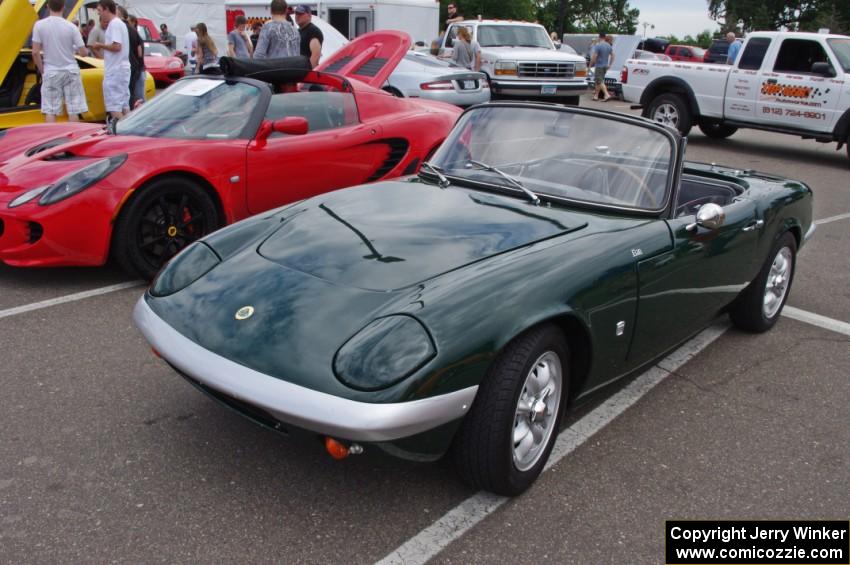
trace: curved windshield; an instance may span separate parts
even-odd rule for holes
[[[144,45],[144,56],[155,56],[170,57],[171,53],[169,49],[163,45],[158,43],[147,43],[147,41]]]
[[[477,41],[481,47],[514,46],[533,47],[554,49],[551,40],[545,30],[541,27],[525,25],[479,25]]]
[[[518,198],[526,198],[516,183],[540,196],[549,196],[592,204],[646,210],[659,210],[666,206],[675,148],[670,136],[650,128],[612,118],[547,108],[481,107],[464,114],[431,162],[456,182],[465,180],[494,185],[516,192]],[[508,180],[492,168],[513,178]],[[485,170],[480,164],[487,164],[491,169]]]
[[[838,59],[845,72],[850,72],[850,39],[846,38],[831,38],[826,41]]]
[[[116,134],[181,139],[233,139],[241,136],[260,98],[261,92],[257,87],[239,82],[228,83],[221,79],[198,78],[180,81],[118,122],[116,126]]]

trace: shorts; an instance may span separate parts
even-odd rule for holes
[[[129,66],[116,69],[111,69],[105,73],[103,83],[103,93],[106,112],[122,112],[129,109],[129,93],[130,71]]]
[[[604,79],[609,67],[595,67],[594,83],[597,85],[604,84]]]
[[[41,95],[41,112],[46,115],[58,116],[63,112],[63,101],[69,115],[81,114],[89,111],[80,74],[65,70],[47,70],[42,78]]]

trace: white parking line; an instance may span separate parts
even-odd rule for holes
[[[714,341],[728,329],[729,323],[718,322],[702,332],[647,371],[561,433],[546,465],[547,470],[581,445],[636,402],[655,386]],[[481,491],[464,501],[378,562],[377,565],[422,565],[510,499]]]
[[[850,336],[850,323],[844,322],[792,307],[786,305],[783,309],[782,315],[787,317],[813,325],[835,332],[844,334]]]
[[[845,219],[850,219],[850,213],[845,213],[847,214],[842,214],[818,220],[814,222],[817,225],[821,225]]]
[[[4,310],[0,310],[0,319],[17,315],[57,305],[81,300],[92,297],[106,294],[125,289],[139,286],[145,283],[141,281],[129,281],[95,289],[81,292],[47,300],[16,307]]]

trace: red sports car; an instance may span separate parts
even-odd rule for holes
[[[415,173],[423,161],[440,145],[460,113],[459,108],[438,102],[395,97],[379,89],[410,46],[407,33],[383,31],[363,35],[339,51],[316,70],[289,68],[250,69],[264,63],[245,63],[248,76],[197,76],[184,78],[110,128],[89,124],[45,124],[7,130],[0,144],[0,261],[16,266],[102,265],[111,253],[126,270],[150,279],[171,256],[193,241],[222,226],[275,207],[335,189]]]
[[[184,76],[184,65],[182,61],[179,57],[173,55],[167,47],[159,43],[144,42],[144,61],[146,69],[153,77],[157,86],[168,85],[178,80]]]

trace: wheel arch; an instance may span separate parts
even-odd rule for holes
[[[112,216],[113,234],[114,235],[114,227],[127,208],[127,205],[136,198],[140,191],[144,190],[152,184],[165,178],[180,178],[197,183],[210,197],[216,209],[219,221],[222,225],[228,222],[223,203],[218,192],[214,187],[207,179],[200,175],[189,171],[181,170],[174,170],[161,173],[146,179],[136,187],[128,191],[119,203]]]
[[[844,144],[850,144],[850,109],[849,107],[837,121],[833,131],[833,137],[838,143],[837,149],[841,149]]]
[[[648,113],[650,103],[658,96],[667,93],[671,93],[683,95],[695,120],[700,116],[699,105],[693,90],[688,83],[679,78],[666,76],[659,78],[650,83],[644,90],[640,99],[640,103]]]
[[[591,335],[589,330],[579,314],[571,310],[556,313],[527,325],[504,341],[498,349],[493,357],[492,363],[495,363],[500,353],[511,343],[524,334],[545,325],[553,325],[561,330],[566,337],[570,354],[569,367],[569,381],[567,405],[573,400],[584,386],[590,373],[593,350]]]

